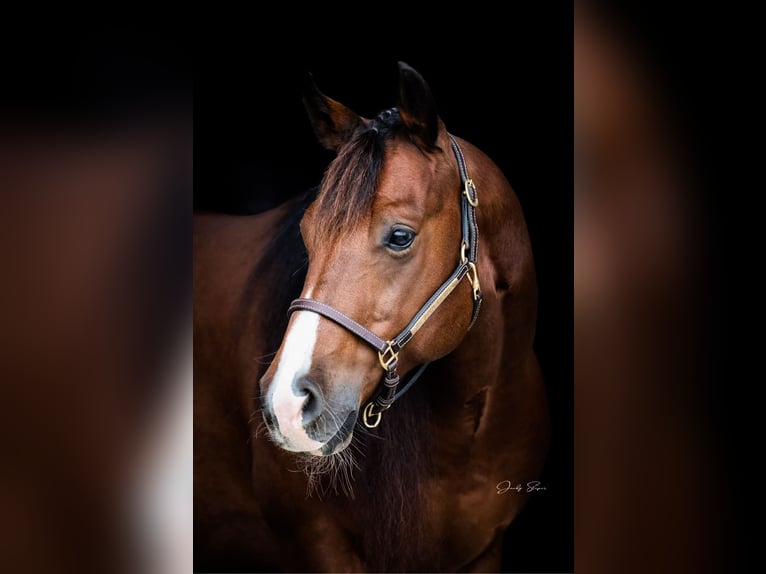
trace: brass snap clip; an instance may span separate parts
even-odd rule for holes
[[[473,262],[468,262],[469,270],[466,275],[470,282],[472,286],[474,302],[480,297],[481,288],[478,273],[476,266]]]

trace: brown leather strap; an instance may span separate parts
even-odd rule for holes
[[[454,137],[450,133],[449,137],[452,149],[456,159],[462,187],[461,202],[461,228],[462,232],[461,249],[461,255],[465,254],[465,260],[472,269],[474,275],[473,288],[473,304],[472,315],[468,330],[472,328],[478,317],[483,297],[481,292],[477,274],[479,234],[476,211],[479,201],[477,189],[473,181],[468,175],[467,166],[462,150]]]
[[[427,320],[446,298],[457,286],[467,273],[469,269],[468,264],[460,264],[453,273],[434,293],[423,305],[408,324],[392,341],[392,347],[395,352],[400,351],[412,338]]]
[[[316,300],[299,298],[293,301],[288,310],[289,315],[294,311],[303,310],[310,311],[316,313],[325,317],[340,325],[368,343],[380,353],[385,352],[388,347],[388,343],[357,322],[341,312],[326,304]]]

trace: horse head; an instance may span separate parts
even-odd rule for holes
[[[337,154],[328,168],[315,201],[307,209],[301,223],[301,232],[310,262],[301,296],[340,311],[383,339],[391,339],[405,327],[459,265],[461,238],[461,179],[447,130],[439,117],[429,87],[416,71],[400,62],[400,90],[398,106],[367,120],[322,94],[309,77],[304,102],[320,143]],[[280,347],[270,367],[260,381],[264,416],[273,441],[287,450],[320,455],[336,454],[350,444],[361,406],[372,397],[381,380],[381,356],[354,333],[315,312],[300,310],[293,313]],[[428,316],[419,333],[397,358],[402,374],[416,366],[439,358],[456,349],[468,330],[472,315],[471,285],[460,282],[453,287],[461,294],[445,298]]]

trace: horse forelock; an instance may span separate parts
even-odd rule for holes
[[[399,115],[395,109],[383,111],[372,121],[359,129],[346,144],[341,147],[325,173],[316,203],[316,215],[320,224],[314,226],[314,233],[341,233],[351,229],[370,212],[374,200],[388,145],[393,140],[403,124]]]

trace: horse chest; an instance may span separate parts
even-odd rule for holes
[[[467,489],[435,483],[433,493],[442,493],[429,498],[452,499],[447,504],[434,500],[426,500],[416,524],[403,508],[396,532],[384,532],[378,528],[371,528],[368,513],[353,511],[354,504],[364,503],[358,497],[356,503],[334,499],[313,506],[315,511],[304,516],[294,525],[296,534],[291,543],[292,548],[283,548],[283,556],[300,557],[300,564],[294,564],[299,569],[320,571],[355,572],[405,569],[451,571],[471,563],[490,546],[498,533],[489,502],[483,494],[484,486]],[[377,537],[380,546],[371,553],[366,550],[366,542]],[[388,549],[382,555],[378,552],[384,547]]]

